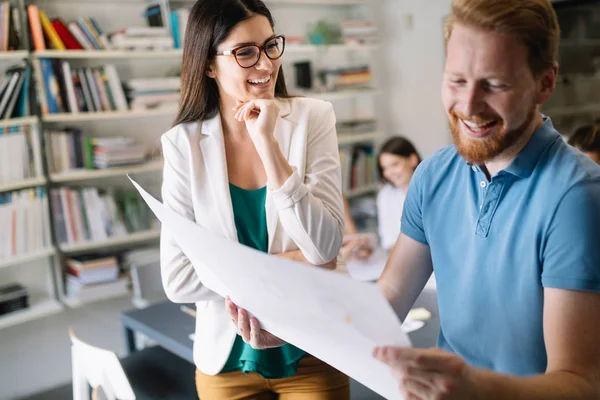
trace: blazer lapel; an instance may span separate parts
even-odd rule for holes
[[[286,160],[289,160],[289,152],[294,126],[294,122],[290,119],[291,115],[291,111],[290,102],[286,100],[277,100],[280,107],[279,117],[276,123],[274,134],[274,136],[278,143],[281,151]],[[265,204],[266,210],[267,228],[269,239],[268,247],[270,253],[276,234],[276,230],[278,222],[278,213],[272,198],[272,194],[268,190]]]
[[[206,175],[208,176],[209,185],[213,201],[214,209],[207,211],[216,213],[220,222],[219,226],[223,235],[228,239],[234,241],[238,241],[233,212],[231,197],[230,193],[225,149],[220,116],[218,115],[202,123],[201,131],[204,137],[200,142]]]

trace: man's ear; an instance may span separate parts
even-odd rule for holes
[[[554,91],[556,83],[558,72],[558,63],[555,61],[552,67],[545,71],[540,78],[538,92],[538,99],[537,103],[541,105],[548,101],[552,95]]]

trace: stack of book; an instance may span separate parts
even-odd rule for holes
[[[178,77],[165,77],[161,78],[144,78],[132,79],[124,83],[127,90],[127,95],[130,100],[130,106],[132,110],[140,110],[162,108],[173,109],[177,109],[180,96],[181,79]]]
[[[356,67],[335,69],[336,70],[324,70],[320,72],[324,77],[326,90],[332,91],[348,89],[369,87],[372,83],[372,79],[373,77],[369,65]]]
[[[41,154],[39,142],[36,129],[29,125],[17,125],[6,127],[0,127],[0,184],[4,184],[24,180],[30,178],[42,176],[41,159]]]
[[[106,36],[94,18],[90,17],[83,17],[71,22],[67,23],[60,18],[49,19],[45,12],[36,5],[28,5],[27,11],[33,47],[34,50],[39,51],[47,50],[46,42],[54,50],[103,50],[111,48]]]
[[[370,20],[346,20],[340,22],[344,42],[348,44],[372,44],[378,41],[377,29]]]
[[[91,257],[77,259],[69,258],[65,259],[65,265],[67,273],[66,291],[69,298],[80,301],[92,301],[127,294],[129,287],[129,279],[127,275],[120,275],[119,270],[119,265],[117,257],[112,256],[108,257],[95,258]]]
[[[110,64],[94,68],[85,67],[73,69],[67,61],[56,59],[42,59],[33,61],[37,63],[38,81],[38,90],[41,94],[40,99],[43,114],[68,112],[75,114],[82,112],[117,111],[125,111],[129,109],[117,70],[114,65]]]
[[[112,49],[127,50],[167,50],[175,48],[174,38],[170,33],[168,29],[163,27],[130,27],[108,34]]]
[[[30,189],[0,194],[0,225],[3,229],[3,233],[0,237],[0,260],[38,251],[51,246],[49,215],[47,197],[44,188]]]
[[[0,77],[0,118],[3,119],[26,116],[30,114],[29,101],[30,71],[30,67],[24,60],[22,63],[9,67],[6,71],[4,76]]]
[[[0,3],[0,52],[16,50],[21,49],[22,33],[23,35],[19,12],[18,8],[12,6],[10,1],[4,1]]]
[[[146,147],[138,143],[134,138],[128,137],[88,137],[83,135],[82,130],[74,127],[61,130],[54,130],[48,131],[47,140],[47,154],[52,154],[50,167],[52,173],[62,173],[82,169],[92,170],[97,169],[103,169],[120,166],[143,163],[146,159]]]
[[[131,233],[150,230],[154,225],[156,221],[144,202],[134,189],[113,190],[109,189],[103,191],[97,188],[72,188],[62,187],[51,191],[55,232],[58,242],[62,244],[71,244],[89,241],[101,241],[113,237],[123,236]]]
[[[126,165],[142,163],[146,157],[146,148],[141,144],[137,143],[135,139],[130,137],[114,137],[110,138],[92,138],[93,152],[93,159],[94,167],[102,169]]]

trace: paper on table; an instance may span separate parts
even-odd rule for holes
[[[397,383],[386,366],[372,357],[372,350],[377,345],[410,346],[410,342],[392,308],[375,285],[358,281],[344,275],[276,257],[271,256],[222,238],[165,207],[132,180],[134,185],[165,228],[169,230],[194,267],[199,277],[208,288],[223,296],[229,295],[235,303],[257,317],[265,329],[338,369],[388,399],[402,399]]]
[[[376,281],[382,273],[386,264],[388,257],[387,251],[381,248],[377,248],[369,258],[363,261],[352,258],[345,263],[349,274],[355,279],[362,281]]]

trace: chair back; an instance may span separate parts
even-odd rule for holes
[[[69,335],[71,340],[73,387],[73,400],[90,400],[90,385],[98,400],[135,400],[135,396],[133,390],[118,358],[114,352],[88,344],[76,337],[73,329],[69,329]]]

